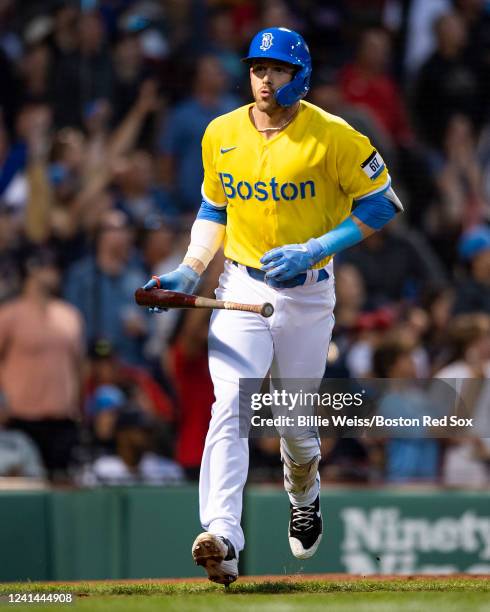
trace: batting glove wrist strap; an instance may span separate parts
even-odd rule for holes
[[[325,257],[323,247],[320,241],[316,238],[312,238],[305,243],[305,245],[311,258],[311,265],[313,265]]]

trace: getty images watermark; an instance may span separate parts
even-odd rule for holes
[[[416,437],[421,438],[471,436],[486,437],[490,436],[490,412],[488,405],[490,394],[490,382],[465,379],[442,379],[420,380],[394,379],[330,379],[321,381],[308,379],[240,379],[240,437],[301,437],[311,435],[329,437]]]

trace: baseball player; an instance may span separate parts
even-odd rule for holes
[[[216,293],[217,298],[249,303],[272,302],[276,311],[268,320],[254,313],[217,310],[212,313],[209,332],[209,364],[215,396],[200,472],[200,520],[205,531],[196,538],[191,551],[195,562],[204,567],[210,580],[227,585],[238,578],[238,556],[245,544],[241,526],[242,496],[248,469],[248,440],[239,437],[239,378],[304,378],[322,380],[334,319],[333,311],[335,302],[332,256],[381,228],[403,208],[391,186],[390,177],[381,156],[367,139],[340,119],[303,100],[309,89],[311,60],[308,48],[301,35],[284,28],[272,28],[259,32],[252,41],[245,61],[250,65],[250,81],[254,101],[210,122],[202,140],[204,175],[201,207],[192,228],[190,245],[182,264],[174,271],[147,282],[146,289],[157,287],[193,293],[205,268],[223,243],[226,260]],[[284,468],[284,484],[290,500],[289,544],[294,557],[305,559],[315,554],[322,536],[322,520],[320,511],[319,440],[315,435],[299,439],[281,438],[281,456]]]

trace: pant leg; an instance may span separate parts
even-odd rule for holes
[[[201,525],[208,531],[227,537],[238,552],[244,548],[244,535],[240,524],[242,511],[242,495],[248,472],[248,438],[240,438],[239,425],[239,378],[263,379],[269,370],[273,352],[273,344],[268,321],[257,315],[242,312],[217,310],[212,315],[209,334],[209,364],[216,399],[212,408],[212,414],[202,459],[199,484]],[[252,303],[265,301],[265,288],[241,271],[229,267],[222,276],[217,294],[219,298]]]
[[[11,419],[9,422],[9,428],[20,430],[27,434],[33,441],[39,450],[45,467],[48,472],[50,479],[62,478],[66,478],[69,466],[72,460],[73,451],[79,441],[79,429],[76,423],[70,419],[43,419],[38,421],[18,419]]]
[[[317,392],[325,369],[334,320],[333,311],[335,304],[334,282],[333,276],[328,280],[315,284],[283,291],[277,301],[284,301],[284,306],[279,308],[282,317],[272,329],[274,344],[274,357],[271,369],[271,377],[279,379],[305,379],[301,390]],[[283,460],[285,476],[285,486],[292,505],[303,506],[312,503],[319,493],[320,483],[317,467],[320,457],[320,442],[315,427],[296,438],[281,438],[281,455]],[[302,486],[303,482],[307,484],[306,489]],[[295,487],[291,481],[296,481]],[[281,383],[287,386],[287,382]]]

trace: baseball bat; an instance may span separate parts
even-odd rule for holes
[[[138,305],[148,307],[173,308],[210,308],[217,309],[236,310],[257,313],[266,318],[271,316],[274,312],[274,308],[271,303],[255,304],[246,304],[220,300],[161,289],[156,289],[145,290],[140,288],[135,291],[135,300]]]

